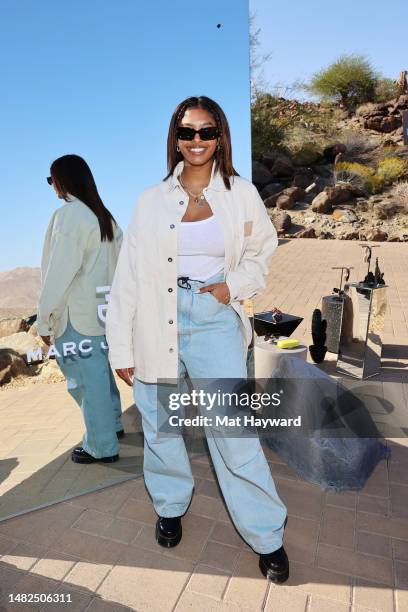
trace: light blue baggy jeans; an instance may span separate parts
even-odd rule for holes
[[[116,432],[122,430],[120,395],[108,359],[108,354],[105,336],[89,336],[83,335],[76,331],[69,320],[67,326],[63,334],[55,339],[55,346],[60,355],[55,358],[67,381],[67,389],[81,409],[85,425],[85,432],[83,438],[82,446],[86,452],[96,458],[109,457],[119,453],[119,445]],[[66,352],[68,352],[67,343],[72,343],[76,354],[64,356],[64,342]]]
[[[206,428],[207,442],[220,487],[232,519],[238,531],[246,542],[258,553],[269,553],[281,547],[287,510],[279,497],[258,437],[225,437]],[[178,328],[179,378],[187,376],[191,379],[229,379],[246,378],[246,349],[242,324],[233,307],[219,303],[210,293],[194,293],[204,284],[190,280],[191,289],[178,287]],[[144,436],[144,479],[158,515],[164,517],[182,516],[186,511],[192,498],[194,482],[184,441],[182,435],[168,437],[158,436],[157,400],[158,385],[134,379],[134,399],[142,417]],[[224,281],[221,273],[208,280],[205,284]]]

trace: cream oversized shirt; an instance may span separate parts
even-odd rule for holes
[[[114,224],[114,241],[101,241],[99,221],[87,205],[70,195],[69,200],[57,209],[52,216],[44,240],[41,268],[42,284],[37,316],[37,327],[39,335],[59,337],[67,327],[68,315],[74,328],[83,335],[97,336],[105,334],[105,320],[106,304],[122,240],[122,230]]]
[[[188,204],[188,196],[177,179],[185,166],[182,160],[167,180],[145,190],[139,196],[132,219],[124,237],[112,286],[107,313],[106,330],[111,365],[116,369],[134,367],[136,377],[145,382],[155,382],[159,379],[175,379],[178,375],[177,300],[177,261],[178,233],[181,221]],[[278,244],[277,234],[260,196],[252,183],[240,177],[231,177],[231,190],[227,190],[220,175],[213,165],[210,183],[204,190],[204,194],[224,234],[225,250],[224,276],[231,295],[231,305],[237,312],[245,329],[247,344],[251,343],[252,329],[242,301],[253,296],[263,288],[271,257]]]

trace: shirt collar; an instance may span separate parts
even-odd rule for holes
[[[218,191],[226,191],[227,189],[224,183],[223,178],[219,171],[215,171],[216,162],[213,162],[210,180],[207,188],[212,189]],[[181,160],[176,166],[174,170],[172,175],[167,179],[168,187],[168,191],[171,192],[177,187],[183,190],[178,177],[179,177],[182,172],[184,168],[184,160]]]

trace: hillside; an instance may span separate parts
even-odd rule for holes
[[[259,191],[280,236],[295,238],[345,239],[387,241],[408,241],[408,147],[403,144],[402,114],[408,110],[408,95],[377,104],[371,103],[360,106],[354,112],[341,110],[337,104],[302,102],[262,94],[252,105],[253,170],[252,179]]]
[[[40,269],[29,267],[20,267],[0,273],[0,318],[12,316],[27,316],[35,311],[36,306],[40,290]]]

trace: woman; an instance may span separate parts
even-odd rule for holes
[[[187,375],[192,380],[242,379],[246,377],[246,353],[253,332],[241,301],[254,295],[263,285],[270,258],[277,245],[276,233],[254,185],[238,176],[232,164],[230,133],[226,117],[217,103],[206,97],[191,97],[179,104],[171,119],[168,137],[168,174],[161,183],[144,191],[140,197],[121,250],[113,282],[107,317],[107,335],[111,362],[120,377],[133,387],[135,402],[141,414],[145,439],[144,460],[144,479],[159,518],[156,525],[156,538],[159,544],[169,547],[177,545],[182,536],[181,517],[186,511],[191,499],[194,483],[182,435],[158,436],[158,398],[166,381]],[[260,556],[260,566],[263,573],[275,582],[284,582],[288,576],[288,560],[282,545],[286,508],[278,496],[258,438],[226,437],[206,427],[208,446],[222,492],[235,526],[245,540]]]
[[[48,181],[64,204],[52,215],[45,237],[42,260],[42,287],[38,307],[37,328],[45,343],[50,346],[51,335],[54,336],[57,361],[67,380],[68,391],[81,408],[86,428],[81,447],[74,448],[71,459],[76,463],[113,462],[119,458],[119,447],[118,438],[124,435],[121,419],[120,396],[108,360],[104,332],[104,311],[106,307],[106,293],[110,288],[122,239],[122,232],[100,198],[92,173],[85,160],[76,155],[65,155],[52,162]]]

